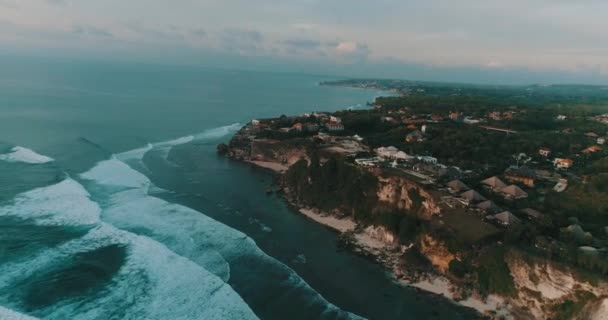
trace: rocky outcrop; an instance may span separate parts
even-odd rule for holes
[[[378,176],[378,188],[377,192],[378,200],[390,206],[403,210],[416,211],[421,218],[429,219],[434,215],[440,213],[439,201],[438,197],[432,194],[417,183],[411,180],[402,177],[392,176],[388,177]]]
[[[529,319],[545,319],[554,318],[558,306],[568,301],[574,304],[580,304],[580,308],[585,311],[577,314],[575,319],[608,319],[608,313],[602,313],[607,310],[608,304],[605,298],[608,294],[608,283],[604,282],[592,284],[580,278],[575,272],[554,262],[542,259],[525,259],[520,254],[512,252],[506,259],[517,289],[517,296],[509,300],[511,304],[518,309],[527,311]]]
[[[450,262],[457,258],[456,254],[451,253],[445,245],[444,243],[434,238],[430,234],[426,234],[421,237],[419,244],[419,249],[422,254],[429,260],[434,267],[438,269],[441,273],[446,274],[448,271]]]

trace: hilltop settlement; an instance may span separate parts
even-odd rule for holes
[[[278,172],[279,186],[286,199],[310,218],[339,231],[342,244],[381,263],[391,270],[397,281],[445,296],[492,318],[519,319],[605,319],[608,312],[608,173],[608,113],[608,88],[581,86],[492,87],[421,83],[395,80],[348,80],[321,84],[396,91],[394,96],[376,98],[367,109],[332,112],[315,112],[250,121],[228,143],[218,146],[219,153]]]

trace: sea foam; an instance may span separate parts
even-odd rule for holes
[[[9,309],[0,306],[0,319],[3,320],[35,320],[38,318],[31,317],[24,314],[18,313]]]
[[[13,162],[18,162],[32,164],[42,164],[54,161],[55,160],[51,158],[43,155],[41,155],[30,149],[19,146],[16,146],[11,149],[9,153],[4,154],[0,155],[0,161]]]
[[[124,230],[146,236],[163,244],[176,253],[192,261],[226,281],[230,278],[230,263],[239,264],[253,259],[258,261],[256,267],[260,271],[267,272],[271,269],[279,273],[283,283],[288,283],[289,290],[299,288],[301,297],[306,297],[306,303],[314,303],[323,308],[320,315],[339,315],[335,319],[359,319],[359,317],[341,310],[328,302],[293,271],[281,262],[267,255],[245,234],[227,226],[195,210],[148,195],[146,191],[154,186],[148,178],[121,162],[119,158],[130,161],[143,159],[134,157],[126,158],[125,154],[144,157],[142,153],[125,153],[114,158],[102,162],[80,176],[97,190],[106,193],[107,201],[104,205],[101,220]],[[238,128],[236,124],[208,132],[206,137],[212,138]],[[126,188],[116,189],[117,184]]]
[[[96,203],[90,200],[90,195],[81,185],[72,179],[69,178],[54,185],[40,188],[20,194],[8,205],[0,208],[0,216],[11,216],[22,219],[33,219],[37,225],[58,225],[62,226],[87,225],[94,224],[99,221],[100,209]]]

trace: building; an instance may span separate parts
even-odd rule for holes
[[[558,119],[556,120],[563,121],[567,119],[567,116],[565,115],[559,115],[555,118]]]
[[[451,181],[446,184],[450,191],[454,193],[459,193],[471,190],[470,187],[469,187],[461,181],[457,179]]]
[[[534,219],[538,219],[542,217],[542,213],[534,209],[530,208],[525,208],[520,211],[529,217],[529,218]]]
[[[559,179],[559,180],[557,183],[553,188],[553,190],[559,193],[564,191],[567,189],[568,185],[568,181],[569,180],[561,178],[563,179]]]
[[[330,116],[330,122],[338,123],[342,123],[342,122],[341,118],[333,116]]]
[[[337,122],[331,122],[331,121],[325,125],[329,132],[337,132],[342,131],[344,130],[344,126],[341,123]]]
[[[606,141],[604,137],[599,137],[596,142],[597,142],[598,145],[603,145]]]
[[[449,118],[453,121],[461,121],[462,119],[462,114],[457,112],[453,112],[449,114]]]
[[[583,153],[588,155],[593,153],[598,152],[603,150],[604,149],[600,146],[595,145],[587,148],[582,151]]]
[[[538,152],[541,156],[545,157],[549,157],[549,156],[551,153],[551,149],[545,147],[541,147],[543,148],[540,148]]]
[[[493,176],[482,181],[481,183],[493,191],[498,191],[502,189],[507,186],[503,181],[496,176]]]
[[[529,187],[534,187],[536,180],[536,174],[533,170],[526,166],[518,167],[511,167],[506,170],[504,175],[506,179],[512,182],[518,182],[523,184]]]
[[[585,136],[592,138],[596,138],[600,136],[597,133],[593,132],[587,132],[586,131]]]
[[[298,132],[302,132],[303,130],[303,124],[301,123],[296,123],[292,126],[293,130],[294,130]]]
[[[554,162],[554,166],[559,169],[568,169],[573,166],[574,162],[574,161],[570,159],[556,158],[555,157],[553,164]]]
[[[417,130],[407,134],[406,137],[405,141],[408,142],[420,142],[424,140],[424,136],[422,132]]]
[[[508,199],[518,199],[527,198],[528,194],[516,185],[510,185],[500,190],[501,193]]]
[[[400,160],[407,161],[415,159],[416,158],[402,151],[398,151],[391,157],[396,160]]]
[[[376,154],[380,157],[385,159],[389,159],[393,157],[399,151],[396,147],[392,146],[388,146],[390,147],[381,147],[377,149],[376,150]]]
[[[437,164],[438,160],[439,159],[429,156],[418,156],[418,159],[423,162],[429,164]]]
[[[466,124],[477,124],[481,122],[479,119],[475,119],[471,117],[465,117],[463,121]]]
[[[477,207],[478,208],[490,214],[494,214],[504,211],[492,201],[491,200],[487,200],[478,204]]]
[[[474,190],[470,190],[460,194],[460,197],[466,200],[470,203],[474,203],[486,201],[487,199],[481,195],[481,194]]]
[[[252,121],[251,119],[251,124],[254,126],[258,126],[260,125],[260,121],[255,119],[253,119]]]
[[[306,131],[311,132],[318,132],[320,129],[319,125],[315,123],[307,123],[305,126]]]
[[[502,116],[501,112],[497,111],[492,112],[488,113],[488,117],[493,120],[498,121],[502,120]]]
[[[505,211],[503,212],[492,216],[502,224],[506,226],[517,224],[521,222],[522,221],[509,211]]]

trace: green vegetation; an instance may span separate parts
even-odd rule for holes
[[[558,305],[554,308],[555,315],[554,320],[566,320],[573,319],[580,313],[587,303],[591,301],[596,298],[592,293],[585,291],[578,291],[576,294],[576,300],[567,300],[562,303]]]
[[[377,178],[369,173],[340,158],[334,157],[321,165],[319,157],[313,154],[310,165],[306,160],[301,160],[292,165],[285,175],[285,180],[294,193],[293,193],[301,203],[327,211],[337,209],[360,220],[368,218],[376,204],[377,199],[375,191],[377,187]]]
[[[509,296],[514,294],[515,292],[514,282],[509,269],[505,261],[505,256],[507,249],[502,246],[497,245],[487,248],[479,258],[478,263],[477,271],[479,291],[482,295],[487,295],[493,293]]]

